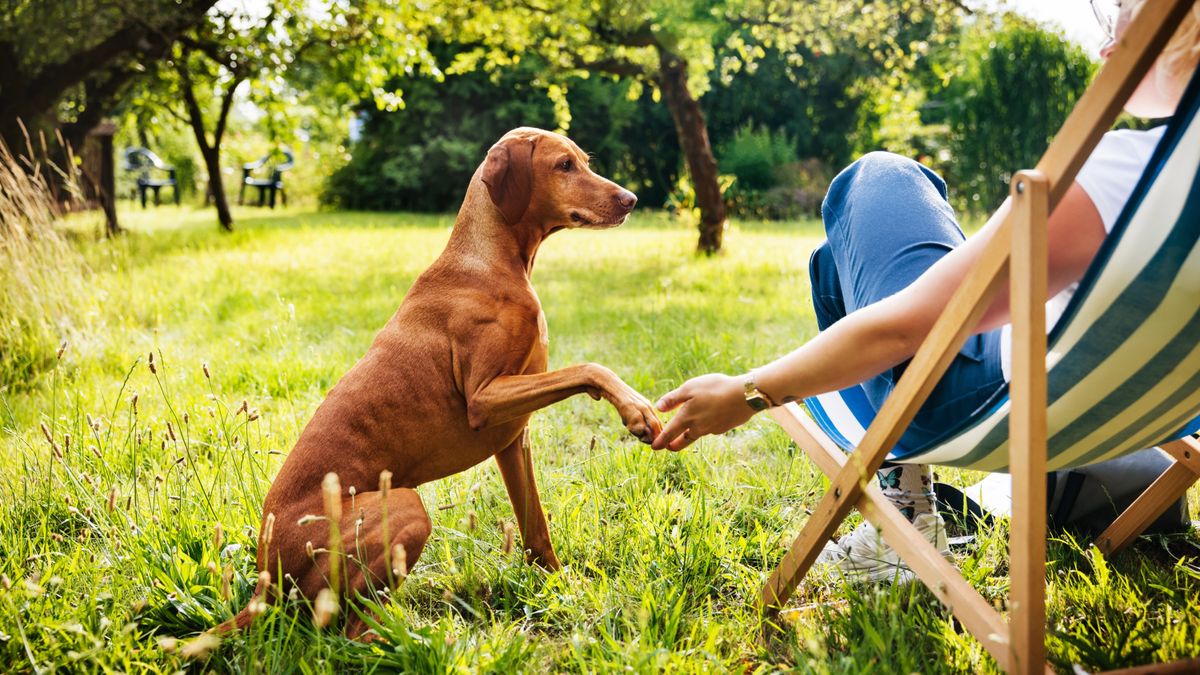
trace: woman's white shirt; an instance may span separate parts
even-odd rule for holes
[[[1104,135],[1077,175],[1075,181],[1095,205],[1106,231],[1110,232],[1144,171],[1167,126],[1163,125],[1146,131],[1130,130],[1110,131]],[[1046,302],[1046,325],[1048,331],[1052,329],[1065,310],[1078,285],[1074,283]],[[1010,381],[1012,357],[1011,336],[1011,324],[1001,327],[1001,366],[1005,381]]]

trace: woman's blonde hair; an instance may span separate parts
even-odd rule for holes
[[[1188,14],[1184,17],[1172,38],[1164,48],[1158,60],[1156,71],[1157,83],[1162,91],[1177,97],[1187,85],[1200,62],[1200,0],[1194,2]],[[1135,13],[1148,0],[1134,0],[1133,7]]]

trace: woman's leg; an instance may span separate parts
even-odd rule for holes
[[[821,207],[827,236],[827,253],[814,254],[814,272],[822,275],[821,296],[813,301],[829,312],[841,309],[841,317],[905,289],[939,259],[966,240],[946,199],[946,184],[933,171],[912,160],[888,153],[874,152],[863,157],[836,176]],[[999,330],[969,338],[900,441],[902,448],[926,447],[955,422],[967,417],[1004,383],[999,361]],[[890,394],[907,363],[862,383],[869,399],[878,410]],[[836,303],[826,298],[840,291]]]
[[[945,254],[966,240],[946,199],[946,184],[931,170],[911,160],[887,153],[870,153],[851,165],[833,180],[822,209],[828,240],[815,250],[809,262],[814,308],[819,328],[824,330],[847,314],[904,289]],[[904,447],[918,447],[927,444],[954,422],[973,412],[1003,381],[998,356],[998,333],[970,338],[900,441]],[[882,491],[940,550],[945,548],[944,530],[933,504],[931,467],[886,463],[877,474]],[[828,546],[825,562],[837,562],[847,575],[878,580],[898,574],[898,560],[869,525]],[[862,384],[876,410],[892,391],[906,363]]]

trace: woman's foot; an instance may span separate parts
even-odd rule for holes
[[[839,575],[850,583],[877,583],[887,581],[906,583],[915,580],[915,575],[884,540],[877,527],[865,521],[854,530],[836,541],[828,542],[814,563],[814,567],[823,567],[826,575]],[[917,513],[912,521],[917,530],[945,557],[950,557],[944,521],[938,513]]]

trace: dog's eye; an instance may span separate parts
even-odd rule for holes
[[[557,168],[562,171],[567,172],[571,171],[573,167],[573,162],[569,159],[564,159],[558,164]]]

